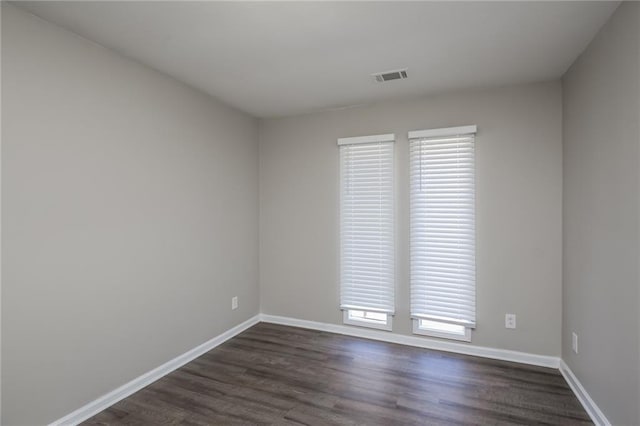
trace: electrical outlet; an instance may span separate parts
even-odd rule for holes
[[[505,328],[511,329],[515,329],[516,327],[516,315],[514,314],[505,314]]]
[[[238,298],[239,297],[236,296],[232,297],[231,306],[232,310],[234,310],[238,308]]]
[[[577,333],[573,332],[572,333],[572,349],[575,354],[578,354],[578,337]]]

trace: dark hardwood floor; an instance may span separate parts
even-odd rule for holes
[[[88,420],[85,425],[145,424],[226,425],[236,424],[315,425],[433,425],[469,424],[489,425],[526,424],[554,424],[558,425],[591,424],[588,416],[557,370],[409,347],[305,329],[260,323],[172,373]]]

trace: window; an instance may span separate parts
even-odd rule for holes
[[[470,341],[471,331],[476,326],[475,309],[475,199],[474,146],[476,126],[410,132],[410,249],[411,313],[414,323],[414,333]]]
[[[392,330],[392,316],[387,313],[366,311],[349,309],[345,309],[343,312],[343,320],[344,324],[363,326],[385,330],[389,331]]]
[[[419,318],[413,319],[413,332],[416,334],[422,334],[435,337],[439,337],[464,341],[471,341],[471,329],[462,325],[448,323],[428,320]]]
[[[341,184],[340,215],[341,264],[340,269],[341,297],[340,306],[344,313],[344,323],[382,329],[391,330],[395,304],[394,295],[394,239],[393,142],[395,138],[393,134],[339,139],[340,153],[340,180]]]

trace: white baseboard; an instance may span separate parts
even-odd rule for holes
[[[223,333],[104,395],[69,414],[53,422],[48,426],[59,426],[76,425],[145,387],[235,336],[261,321],[271,323],[305,328],[417,347],[514,362],[559,369],[567,382],[593,421],[598,426],[612,426],[564,361],[557,357],[534,354],[437,340],[428,338],[395,334],[383,331],[318,322],[264,314],[259,314]]]
[[[119,401],[147,386],[187,363],[193,360],[261,321],[259,314],[244,322],[200,345],[188,351],[152,370],[138,377],[67,415],[51,423],[50,426],[59,426],[76,425],[86,420],[104,410]]]
[[[560,360],[560,369],[561,373],[580,402],[585,409],[596,426],[611,426],[611,424],[604,414],[590,396],[564,360]]]
[[[482,357],[558,369],[560,365],[560,357],[539,355],[516,351],[478,346],[432,339],[427,337],[408,336],[359,327],[324,323],[285,317],[263,314],[259,315],[262,321],[270,323],[293,326],[376,340],[405,345],[424,348]]]

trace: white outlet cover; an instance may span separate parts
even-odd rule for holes
[[[516,315],[514,314],[505,314],[505,328],[511,329],[515,329],[516,327]]]
[[[234,310],[238,308],[238,298],[237,296],[232,298],[232,310]]]
[[[578,354],[578,337],[577,333],[573,332],[572,333],[572,349],[575,354]]]

